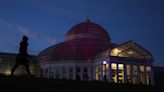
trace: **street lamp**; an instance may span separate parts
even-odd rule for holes
[[[106,76],[107,78],[106,73],[106,66],[107,62],[105,61],[103,61],[103,78],[105,82],[107,80]]]
[[[105,61],[103,61],[103,65],[106,65],[108,63]]]

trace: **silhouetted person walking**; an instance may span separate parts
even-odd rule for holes
[[[29,56],[27,52],[28,42],[28,37],[27,36],[23,36],[23,38],[21,42],[20,41],[19,53],[16,57],[15,64],[12,69],[11,71],[11,75],[12,77],[16,69],[19,65],[24,65],[29,76],[30,74],[31,76],[30,72],[29,67],[28,63],[29,65],[29,60],[27,59],[31,56],[30,55]]]

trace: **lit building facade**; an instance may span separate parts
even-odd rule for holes
[[[67,33],[65,37],[65,41],[54,45],[44,50],[38,54],[37,59],[42,70],[42,76],[44,77],[58,79],[62,79],[85,80],[90,80],[107,81],[113,83],[122,83],[143,84],[150,85],[154,84],[153,65],[153,59],[151,53],[133,41],[129,41],[122,44],[115,44],[111,43],[111,39],[109,35],[104,28],[103,28],[99,25],[90,21],[91,20],[86,21],[78,24],[72,27]]]
[[[94,65],[95,71],[94,75],[96,75],[93,77],[97,79],[95,80],[108,80],[109,82],[116,83],[123,83],[142,84],[148,84],[146,85],[154,84],[153,66],[152,57],[150,53],[146,50],[134,42],[133,41],[129,41],[127,42],[116,46],[103,52],[96,56],[95,62]]]

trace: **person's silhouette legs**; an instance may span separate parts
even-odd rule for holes
[[[29,76],[30,75],[31,77],[31,73],[30,72],[28,63],[24,65]]]
[[[19,65],[19,63],[15,63],[15,64],[11,71],[11,75],[12,77],[16,69]]]

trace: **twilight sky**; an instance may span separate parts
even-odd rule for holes
[[[112,40],[112,42],[120,44],[129,40],[133,40],[134,41],[151,52],[154,58],[154,64],[157,66],[164,66],[164,53],[163,55],[164,49],[164,0],[0,0],[0,52],[5,52],[18,53],[19,43],[21,39],[22,35],[27,35],[29,38],[29,54],[33,54],[37,55],[41,51],[46,48],[56,43],[64,41],[64,37],[67,31],[73,26],[78,23],[85,21],[88,15],[91,21],[96,23],[100,25],[107,30]]]

